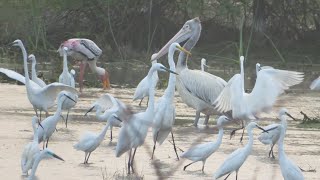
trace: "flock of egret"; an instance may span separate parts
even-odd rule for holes
[[[191,49],[196,45],[201,33],[201,24],[199,18],[195,18],[186,22],[181,29],[159,52],[151,56],[152,65],[147,75],[139,84],[135,92],[133,100],[141,99],[139,106],[144,97],[148,96],[147,110],[137,113],[132,111],[132,108],[110,94],[106,94],[97,99],[85,115],[95,109],[97,119],[107,123],[98,134],[91,132],[84,133],[74,148],[85,153],[84,164],[88,163],[90,155],[102,142],[109,128],[111,133],[110,139],[112,140],[112,126],[120,127],[117,144],[115,150],[115,156],[119,157],[125,153],[129,153],[127,168],[129,174],[135,172],[133,164],[137,148],[144,144],[149,128],[152,128],[152,132],[154,145],[151,159],[153,159],[157,142],[160,146],[170,133],[177,158],[181,157],[193,161],[184,166],[183,170],[195,162],[202,161],[202,171],[204,171],[205,162],[221,145],[224,132],[223,129],[224,125],[233,122],[241,121],[245,122],[249,140],[247,145],[232,152],[213,175],[214,180],[226,175],[226,180],[232,172],[236,172],[236,180],[240,168],[252,151],[254,141],[252,130],[257,128],[263,131],[258,138],[262,143],[271,145],[269,156],[275,157],[273,151],[274,145],[278,143],[279,162],[284,179],[304,179],[301,171],[293,162],[288,159],[284,151],[283,143],[287,127],[286,115],[291,116],[285,108],[281,109],[279,113],[280,124],[273,124],[262,128],[257,123],[260,113],[270,111],[279,96],[290,87],[303,81],[303,73],[266,67],[262,67],[257,62],[256,69],[257,77],[255,85],[251,93],[245,93],[244,88],[244,57],[240,56],[240,74],[236,74],[227,82],[221,78],[204,71],[206,60],[202,58],[201,65],[201,70],[194,70],[188,69],[187,62]],[[109,74],[105,69],[96,66],[96,62],[103,52],[92,40],[76,38],[68,40],[61,44],[58,51],[63,58],[63,69],[59,79],[59,83],[46,84],[36,76],[36,59],[32,53],[27,59],[27,53],[21,40],[15,40],[11,45],[18,46],[22,50],[25,76],[7,69],[0,68],[0,72],[5,74],[9,77],[25,84],[29,101],[32,105],[36,114],[32,119],[32,125],[34,133],[33,141],[26,145],[21,158],[21,166],[23,174],[27,174],[31,170],[29,180],[33,178],[38,165],[41,159],[51,157],[64,160],[48,149],[49,139],[56,130],[57,123],[62,117],[62,110],[68,110],[65,120],[67,125],[69,110],[76,105],[79,93],[75,90],[74,69],[69,72],[67,64],[67,56],[71,56],[80,61],[80,75],[79,79],[80,91],[82,91],[84,71],[87,64],[93,72],[97,73],[101,80],[105,89],[110,87]],[[193,126],[198,126],[198,122],[201,112],[206,115],[204,125],[208,124],[209,116],[213,114],[221,115],[217,120],[218,136],[216,141],[194,146],[179,156],[174,142],[173,128],[176,114],[174,100],[175,87],[183,102],[197,111]],[[155,98],[155,92],[158,80],[158,72],[170,72],[167,88],[162,96],[156,103]],[[156,61],[168,53],[169,69]],[[32,61],[32,80],[29,78],[27,60]],[[310,89],[319,89],[320,79],[319,78],[311,84]],[[55,105],[57,99],[57,109],[51,117],[47,110]],[[175,51],[179,51],[179,57],[176,65],[174,61]],[[41,120],[41,111],[46,111],[46,118]],[[38,148],[43,141],[43,149]],[[184,42],[183,48],[178,44]]]

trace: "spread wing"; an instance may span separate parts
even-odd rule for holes
[[[210,104],[213,104],[216,99],[219,95],[227,83],[222,79],[209,73],[200,71],[198,70],[192,70],[186,69],[182,71],[181,71],[179,76],[177,76],[177,80],[180,80],[184,86],[184,88],[188,91],[194,96]]]
[[[66,91],[70,92],[74,94],[78,94],[78,91],[74,88],[70,86],[60,83],[52,83],[50,84],[49,84],[42,88],[41,91],[44,92],[44,91],[47,93],[43,93],[47,98],[53,101],[55,100],[58,94],[62,91]]]
[[[297,84],[301,83],[303,80],[304,74],[300,72],[291,71],[275,69],[271,68],[266,68],[268,69],[263,69],[258,73],[255,85],[251,93],[247,97],[247,104],[249,108],[252,113],[258,113],[262,111],[266,111],[270,109],[276,101],[277,97],[290,87]]]
[[[22,75],[14,71],[8,69],[2,68],[0,68],[0,72],[6,75],[10,78],[18,81],[24,84],[25,84],[25,77]],[[31,86],[37,88],[35,87],[40,88],[40,86],[36,83],[34,81],[30,80],[30,82]]]
[[[313,90],[320,90],[320,77],[319,77],[313,81],[310,86],[310,89]]]

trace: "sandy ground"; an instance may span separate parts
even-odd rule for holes
[[[214,172],[221,165],[228,154],[247,143],[247,137],[245,136],[243,144],[239,143],[239,134],[230,141],[229,136],[231,127],[227,127],[221,148],[206,161],[205,174],[201,172],[202,163],[198,162],[188,167],[186,171],[182,170],[183,166],[191,162],[187,160],[177,161],[171,144],[167,141],[157,148],[155,154],[155,160],[150,161],[150,153],[152,149],[152,136],[151,129],[148,134],[145,145],[137,149],[135,164],[137,175],[127,176],[125,166],[128,154],[116,159],[114,151],[117,141],[119,128],[114,128],[114,138],[111,143],[109,131],[100,147],[92,153],[88,165],[83,165],[84,153],[74,150],[72,146],[85,131],[100,132],[105,123],[96,121],[93,112],[89,118],[82,116],[93,101],[105,92],[97,89],[88,89],[81,95],[76,107],[71,111],[71,119],[67,130],[62,122],[57,125],[58,132],[55,132],[49,143],[49,148],[66,160],[63,162],[55,159],[45,160],[40,163],[36,175],[37,179],[84,180],[88,179],[93,180],[111,179],[157,179],[159,174],[164,178],[175,179],[211,179]],[[16,85],[0,84],[0,128],[0,171],[2,175],[1,179],[27,179],[21,175],[20,158],[23,148],[32,138],[31,117],[35,114],[27,98],[25,87]],[[303,169],[316,169],[318,172],[304,172],[305,179],[320,179],[320,134],[319,130],[302,129],[296,128],[297,122],[289,121],[289,126],[285,140],[285,151],[290,158]],[[181,124],[174,127],[175,139],[178,147],[186,151],[193,144],[208,142],[215,139],[217,132],[213,127],[215,117],[211,117],[209,128],[196,128],[191,125],[195,113],[193,109],[189,108],[176,97],[177,123]],[[267,157],[269,147],[263,145],[256,139],[260,131],[254,130],[255,138],[252,153],[240,169],[238,179],[282,179],[280,168],[277,161]],[[302,117],[299,113],[301,110],[310,115],[319,115],[320,105],[319,93],[309,93],[305,94],[289,94],[281,97],[273,112],[262,117],[261,125],[266,125],[275,121],[276,113],[282,106],[286,107],[293,116]],[[107,91],[138,109],[137,102],[132,102],[133,89],[114,89]],[[158,91],[156,95],[161,96],[162,91]],[[228,178],[235,179],[235,173]],[[274,153],[277,157],[277,145]],[[141,110],[145,108],[145,101],[142,106]],[[182,125],[179,121],[187,121]],[[56,109],[52,107],[51,114]]]

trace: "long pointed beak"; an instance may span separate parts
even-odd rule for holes
[[[178,75],[179,75],[179,74],[175,72],[170,70],[170,69],[163,67],[160,68],[163,69],[168,72],[171,73]]]
[[[64,94],[66,97],[76,103],[78,103],[76,101],[69,96],[65,94]]]
[[[38,125],[44,130],[43,126],[41,124],[40,120],[38,120]]]
[[[256,126],[256,127],[264,132],[268,133],[268,131],[257,125]]]
[[[92,107],[86,112],[84,116],[87,116],[88,113],[92,111],[95,107],[94,105],[93,107]]]
[[[277,126],[274,127],[266,130],[263,132],[268,132],[277,128],[279,127]]]
[[[290,114],[286,112],[284,113],[291,118],[296,121],[296,119]]]
[[[63,159],[57,155],[53,153],[52,155],[53,157],[58,159],[62,161],[64,161],[64,159]]]
[[[121,122],[123,121],[117,116],[113,116],[114,118]]]
[[[191,32],[189,31],[188,31],[182,28],[173,38],[169,40],[167,44],[158,52],[156,56],[151,59],[151,61],[156,60],[160,58],[167,53],[169,48],[171,44],[175,42],[180,43],[184,41],[190,37],[186,36],[186,35]]]
[[[182,47],[177,47],[180,51],[184,52],[190,56],[192,55],[191,52],[188,51]]]
[[[12,42],[10,43],[8,43],[7,46],[12,46],[16,43]]]
[[[205,64],[203,65],[209,68],[211,66],[209,66]]]

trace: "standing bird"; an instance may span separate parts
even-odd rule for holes
[[[202,144],[197,145],[192,147],[187,151],[180,155],[182,156],[179,157],[188,159],[192,161],[194,161],[184,166],[183,170],[186,170],[187,167],[196,162],[201,161],[202,161],[202,172],[204,172],[204,166],[207,159],[209,157],[216,151],[217,151],[220,146],[222,142],[223,132],[223,125],[230,121],[226,116],[220,116],[217,121],[217,126],[219,130],[218,137],[216,141],[214,142],[210,142]]]
[[[56,129],[56,126],[61,117],[62,107],[62,105],[67,98],[75,102],[76,103],[72,98],[67,95],[66,95],[64,91],[63,91],[59,93],[57,99],[58,99],[57,108],[56,112],[51,116],[48,117],[41,122],[41,124],[43,128],[38,128],[38,141],[39,143],[43,141],[43,150],[44,148],[44,147],[48,147],[48,143],[49,139]],[[46,144],[46,146],[44,145]],[[46,143],[45,142],[46,140]]]
[[[75,88],[75,84],[74,75],[73,75],[68,71],[67,54],[68,49],[69,48],[65,47],[63,49],[63,72],[60,74],[59,79],[59,83],[65,84]],[[68,99],[66,99],[63,104],[62,107],[63,110],[67,110],[67,115],[65,119],[65,124],[67,129],[67,125],[69,113],[70,109],[74,107],[76,104],[75,102]],[[76,101],[78,100],[78,95],[70,92],[65,92],[66,96],[67,95]]]
[[[310,89],[313,90],[320,90],[320,76],[312,82],[310,86]]]
[[[39,148],[37,128],[38,124],[42,127],[40,123],[39,122],[39,118],[36,116],[35,115],[32,119],[32,125],[34,134],[33,137],[33,141],[27,144],[24,149],[21,158],[21,167],[23,174],[24,174],[28,175],[28,171],[31,169],[35,159],[34,158],[35,155],[41,152]]]
[[[174,124],[175,120],[175,116],[176,112],[175,111],[174,98],[176,78],[176,75],[171,73],[169,76],[168,85],[165,91],[163,96],[159,99],[156,105],[155,112],[152,129],[153,129],[153,140],[154,144],[153,151],[151,159],[153,159],[153,157],[157,142],[161,145],[167,137],[171,131],[174,149],[178,160],[180,158],[179,157],[177,153],[173,134],[172,132],[172,128]],[[177,43],[172,43],[170,46],[168,54],[168,63],[170,67],[170,70],[174,72],[176,71],[175,67],[175,63],[173,57],[176,50],[182,51],[187,53],[191,56],[190,52],[187,51],[183,48]]]
[[[72,57],[77,60],[80,60],[80,71],[79,80],[80,92],[82,92],[83,86],[83,79],[86,66],[88,64],[92,72],[96,73],[99,77],[103,84],[103,89],[105,89],[110,88],[109,73],[104,69],[96,65],[97,61],[101,55],[102,54],[102,50],[91,40],[82,38],[72,38],[62,43],[59,48],[58,51],[60,54],[60,56],[63,56],[63,47],[67,47],[68,48],[67,55]]]
[[[227,83],[221,78],[206,72],[202,72],[201,70],[192,70],[188,69],[187,65],[186,52],[180,52],[177,64],[177,72],[179,75],[177,78],[176,86],[182,101],[188,105],[196,110],[196,116],[194,122],[194,126],[197,126],[200,116],[200,112],[204,113],[206,116],[204,124],[207,126],[210,115],[214,114],[218,114],[213,103],[219,95]],[[199,18],[194,18],[186,22],[180,30],[157,54],[158,55],[151,60],[158,59],[168,52],[169,46],[174,42],[180,43],[187,40],[183,47],[190,52],[191,50],[196,44],[199,39],[201,32],[201,23]]]
[[[205,66],[208,67],[209,67],[206,63],[206,59],[202,58],[201,61],[201,71],[205,71]]]
[[[105,95],[101,96],[98,100],[93,103],[92,107],[86,112],[85,116],[94,109],[96,110],[96,116],[99,121],[110,121],[110,138],[112,142],[112,132],[113,126],[117,127],[121,127],[121,122],[115,119],[119,118],[117,114],[112,115],[114,116],[109,116],[113,113],[110,114],[110,112],[116,113],[122,110],[122,106],[125,106],[121,101],[111,95],[107,93]]]
[[[118,142],[116,148],[116,157],[119,157],[126,152],[129,151],[128,170],[129,175],[132,169],[134,173],[133,164],[136,149],[144,143],[148,130],[152,123],[154,115],[154,107],[155,81],[152,77],[155,71],[167,71],[171,73],[175,73],[168,69],[160,63],[155,63],[157,64],[153,64],[149,71],[147,76],[149,88],[149,101],[148,106],[145,112],[141,112],[133,114],[127,117],[127,121],[120,117],[120,119],[124,122],[120,130],[119,135]],[[131,153],[133,149],[133,154]]]
[[[28,180],[32,180],[35,176],[35,173],[39,164],[42,159],[49,158],[54,158],[58,159],[62,161],[65,161],[62,158],[55,154],[49,149],[47,148],[43,150],[38,153],[34,156],[34,162],[32,166],[32,170],[30,176],[29,175]]]
[[[36,59],[34,55],[32,54],[31,53],[28,57],[28,60],[32,62],[32,81],[33,81],[39,85],[41,87],[47,86],[46,85],[46,83],[41,79],[37,77],[36,66]]]
[[[144,97],[148,96],[149,98],[149,93],[148,87],[147,76],[140,81],[136,89],[134,94],[133,101],[140,99],[141,99],[139,106],[141,106],[141,102],[143,101]],[[158,73],[159,72],[155,71],[152,77],[156,83],[155,82],[155,86],[156,88],[159,79],[158,77]],[[154,54],[151,56],[151,60],[152,59],[158,54]],[[157,63],[157,60],[152,61],[152,65],[153,64]],[[148,106],[148,101],[147,104]]]
[[[284,150],[284,139],[286,132],[286,128],[282,125],[280,125],[280,137],[278,143],[279,165],[280,163],[281,172],[284,179],[285,180],[303,180],[304,178],[300,168],[291,161],[287,156]]]
[[[278,116],[281,121],[281,124],[272,124],[265,127],[263,128],[267,130],[269,129],[275,128],[272,130],[267,133],[261,133],[259,137],[258,138],[260,142],[266,145],[268,145],[269,144],[271,148],[269,152],[269,158],[272,154],[272,158],[275,158],[273,151],[273,149],[274,145],[278,142],[280,135],[280,125],[282,125],[285,129],[286,131],[287,127],[287,124],[286,115],[292,118],[294,118],[288,113],[287,109],[283,108],[279,111],[279,116]],[[274,127],[279,127],[277,128]]]
[[[258,128],[265,132],[266,132],[264,129],[259,126],[258,125],[257,123],[253,122],[252,122],[248,124],[246,128],[249,136],[249,141],[245,147],[237,149],[236,151],[232,152],[214,174],[212,178],[217,179],[227,174],[228,174],[226,178],[224,179],[227,179],[232,172],[236,171],[236,180],[238,176],[238,172],[240,168],[247,158],[251,153],[253,142],[253,135],[252,131],[254,128]]]
[[[110,118],[109,120],[103,129],[99,134],[96,134],[91,132],[87,132],[80,138],[79,142],[74,145],[73,147],[77,150],[84,151],[85,153],[84,165],[88,163],[88,160],[91,154],[101,143],[104,139],[106,133],[111,124],[114,119],[121,121],[117,119],[116,118],[118,117],[114,114],[111,115],[112,111],[108,111],[108,116],[113,116],[114,118]]]
[[[59,83],[52,83],[47,85],[43,87],[41,87],[31,80],[29,78],[27,62],[27,53],[23,44],[21,40],[18,39],[18,40],[13,41],[12,46],[17,46],[21,48],[23,55],[25,77],[13,71],[1,68],[0,67],[0,72],[1,72],[5,74],[9,77],[13,79],[17,80],[25,84],[29,101],[33,106],[35,113],[39,118],[37,110],[40,110],[40,121],[41,119],[41,111],[45,111],[48,117],[48,109],[52,107],[57,96],[61,91],[66,90],[64,91],[69,91],[76,94],[77,93],[76,89],[73,88],[69,86]]]
[[[251,93],[246,93],[244,86],[244,69],[243,65],[244,61],[244,57],[242,55],[240,58],[240,66],[241,70],[240,74],[235,74],[228,82],[228,84],[221,93],[215,102],[218,111],[224,113],[232,110],[232,118],[237,119],[241,119],[245,120],[258,118],[259,113],[264,112],[268,112],[272,107],[276,101],[278,96],[280,95],[291,86],[301,83],[303,80],[304,75],[300,72],[291,71],[275,69],[271,67],[263,68],[258,72],[256,82],[254,87]]]

